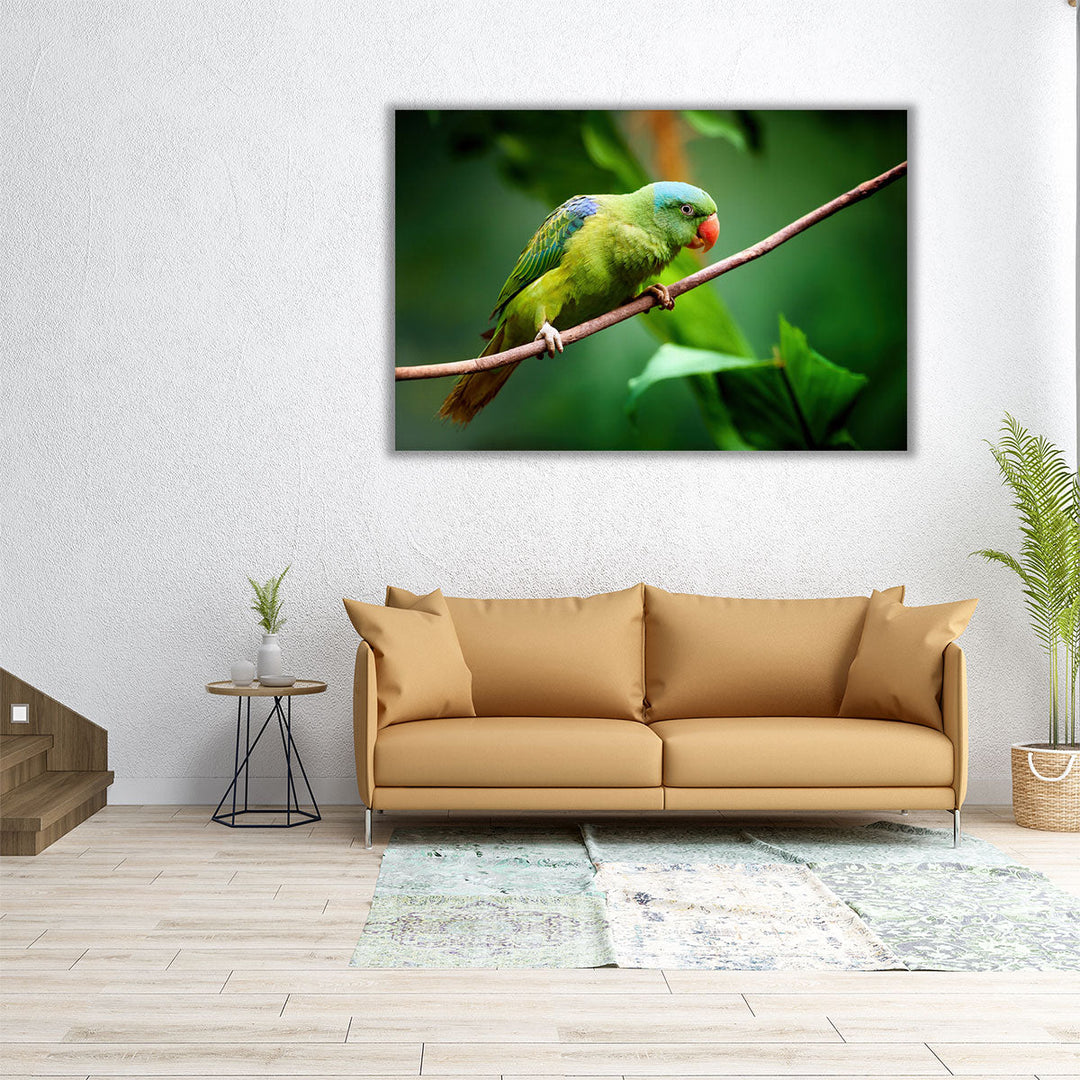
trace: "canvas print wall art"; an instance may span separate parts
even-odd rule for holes
[[[907,449],[907,116],[904,110],[710,110],[399,110],[395,118],[395,441],[398,450],[573,450],[876,451]]]

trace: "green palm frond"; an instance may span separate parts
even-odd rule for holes
[[[1064,456],[1042,437],[1032,435],[1007,413],[1000,442],[992,451],[1006,485],[1010,488],[1020,520],[1021,544],[1019,556],[1010,562],[987,555],[1013,569],[1022,579],[1033,623],[1043,645],[1051,648],[1058,638],[1056,627],[1057,614],[1076,592],[1076,580],[1070,584],[1070,532],[1075,533],[1075,518],[1070,522],[1066,506],[1075,479],[1064,463]]]
[[[259,616],[259,624],[266,633],[278,633],[287,620],[279,614],[282,606],[281,587],[284,578],[291,566],[291,563],[276,578],[272,578],[262,585],[249,576],[248,580],[255,594],[255,600],[250,609]]]
[[[969,553],[972,555],[977,555],[989,561],[997,562],[1007,567],[1012,570],[1020,577],[1022,581],[1026,581],[1025,571],[1013,556],[1006,553],[991,549],[982,549]]]
[[[1080,474],[1068,467],[1064,453],[1042,436],[1033,435],[1006,412],[998,443],[989,445],[1019,519],[1020,549],[1016,555],[988,548],[972,553],[1009,568],[1019,577],[1033,631],[1049,657],[1051,679],[1050,726],[1052,743],[1057,741],[1059,712],[1058,681],[1059,654],[1065,647],[1066,727],[1075,739],[1075,688],[1080,667]]]

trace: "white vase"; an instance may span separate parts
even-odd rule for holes
[[[257,658],[257,674],[260,679],[265,676],[276,676],[283,674],[283,667],[281,650],[277,640],[277,634],[264,634]]]

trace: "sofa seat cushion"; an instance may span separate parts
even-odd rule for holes
[[[662,741],[645,725],[634,721],[603,718],[550,717],[514,717],[441,718],[398,724],[381,730],[375,749],[374,775],[378,786],[473,787],[660,787]]]
[[[661,721],[650,725],[664,745],[664,785],[672,787],[789,787],[793,788],[942,786],[953,784],[954,753],[951,741],[942,733],[918,724],[874,719],[822,717],[721,717]]]

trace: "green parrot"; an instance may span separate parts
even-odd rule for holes
[[[482,355],[488,355],[536,340],[544,340],[549,355],[564,351],[560,331],[598,316],[632,299],[673,260],[683,246],[708,251],[715,243],[719,229],[715,202],[704,190],[680,181],[655,182],[628,194],[580,195],[568,199],[546,218],[520,256],[498,298],[491,318],[497,321]],[[439,416],[465,425],[494,398],[516,367],[517,363],[465,375],[458,379],[440,408]],[[654,293],[667,310],[675,306],[664,285],[652,284],[644,291]]]

